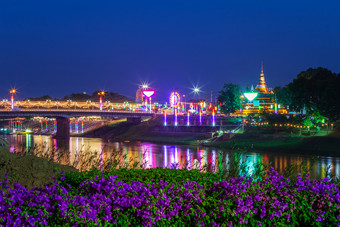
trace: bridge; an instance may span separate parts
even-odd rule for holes
[[[91,116],[108,117],[112,117],[127,118],[127,121],[137,123],[141,122],[141,117],[149,117],[155,114],[151,112],[140,111],[118,110],[102,110],[104,111],[96,110],[72,109],[34,109],[14,110],[10,110],[0,109],[0,118],[28,117],[39,117],[37,116],[56,118],[57,124],[57,129],[56,138],[69,138],[70,132],[70,118],[75,117]]]
[[[100,110],[100,104],[101,103],[89,100],[85,101],[74,101],[70,100],[64,101],[53,101],[49,100],[43,101],[32,101],[27,99],[23,101],[15,101],[13,106],[22,109],[79,109]],[[132,110],[140,107],[142,105],[138,104],[125,102],[126,103],[115,103],[108,101],[104,101],[102,104],[102,109],[127,109]],[[11,102],[5,99],[0,101],[0,107],[4,108],[11,109]]]

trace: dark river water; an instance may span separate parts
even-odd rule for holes
[[[247,167],[247,174],[255,170],[252,168],[260,162],[271,163],[274,168],[280,172],[284,170],[287,165],[300,163],[304,161],[310,166],[312,162],[312,156],[307,156],[268,152],[240,152],[240,156],[234,156],[235,152],[232,152],[220,149],[201,147],[191,147],[179,145],[173,145],[157,144],[145,142],[129,142],[125,143],[119,142],[108,143],[96,138],[71,137],[69,141],[56,140],[50,136],[36,135],[9,135],[8,139],[11,152],[26,152],[29,150],[39,156],[48,156],[55,161],[64,164],[70,164],[81,170],[85,170],[89,168],[89,163],[96,163],[98,168],[102,168],[112,155],[119,153],[120,163],[126,163],[127,161],[144,162],[146,168],[184,166],[185,164],[191,168],[197,168],[198,165],[203,166],[209,163],[212,168],[217,167],[219,162],[223,158],[228,162],[237,159]],[[318,157],[312,165],[310,174],[312,179],[334,175],[339,177],[340,173],[340,157]]]

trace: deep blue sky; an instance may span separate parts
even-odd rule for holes
[[[263,61],[267,86],[272,87],[289,83],[299,72],[308,68],[321,66],[340,73],[340,1],[272,1],[237,0],[191,1],[144,1],[138,0],[77,1],[67,0],[19,1],[0,1],[0,98],[7,97],[9,88],[14,86],[20,90],[19,98],[49,94],[58,97],[75,92],[92,92],[99,89],[105,89],[134,97],[137,86],[141,81],[149,81],[157,91],[159,98],[165,98],[174,87],[188,93],[191,86],[199,82],[205,92],[221,90],[223,84],[228,82],[237,83],[244,87],[248,84],[256,84],[259,77],[261,60]]]

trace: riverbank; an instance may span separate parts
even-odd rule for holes
[[[78,172],[78,170],[72,167],[58,164],[52,161],[45,158],[38,157],[32,154],[26,153],[20,154],[16,154],[9,152],[9,149],[3,146],[0,150],[0,181],[4,181],[4,175],[7,173],[9,177],[11,186],[15,182],[17,182],[29,189],[35,186],[41,187],[49,183],[53,183],[52,177],[61,172]],[[56,173],[53,173],[55,169]]]
[[[234,148],[243,149],[248,151],[267,152],[276,152],[292,154],[310,155],[317,156],[329,156],[340,157],[340,138],[332,136],[312,136],[308,137],[298,136],[267,135],[260,135],[249,134],[248,133],[236,135],[232,140],[226,141],[219,141],[203,145],[205,146],[230,149],[230,148]]]

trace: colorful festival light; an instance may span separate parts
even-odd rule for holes
[[[278,106],[276,102],[274,108],[274,113],[277,114],[278,112]]]
[[[251,102],[257,97],[258,93],[254,92],[246,92],[248,93],[244,93],[244,96]]]
[[[100,91],[99,93],[98,91],[99,101],[99,105],[101,112],[103,109],[103,96],[105,95],[105,91]]]
[[[153,90],[144,90],[143,93],[145,96],[149,98],[153,95],[154,95],[155,91]]]
[[[154,90],[144,90],[143,93],[149,100],[149,103],[150,107],[149,108],[151,112],[152,110],[152,101],[151,96],[153,96],[155,92]],[[145,103],[146,109],[147,111],[147,107],[148,103],[146,99]]]
[[[175,111],[174,119],[175,117],[174,122],[175,126],[178,126],[178,118],[177,113],[177,109],[176,107],[174,111]]]
[[[215,120],[215,111],[213,108],[212,113],[212,126],[214,127],[216,123]]]
[[[202,111],[200,108],[199,113],[199,124],[202,125]]]
[[[188,109],[187,116],[187,126],[190,126],[190,113]]]
[[[167,126],[167,118],[166,111],[164,111],[164,126]]]
[[[169,101],[172,108],[173,107],[177,107],[179,105],[180,101],[180,96],[178,92],[172,92],[170,95]]]
[[[11,98],[11,108],[13,111],[14,107],[14,94],[16,93],[16,89],[12,89],[10,90]]]
[[[54,123],[54,130],[56,133],[57,129],[57,121],[56,120],[52,123]]]

